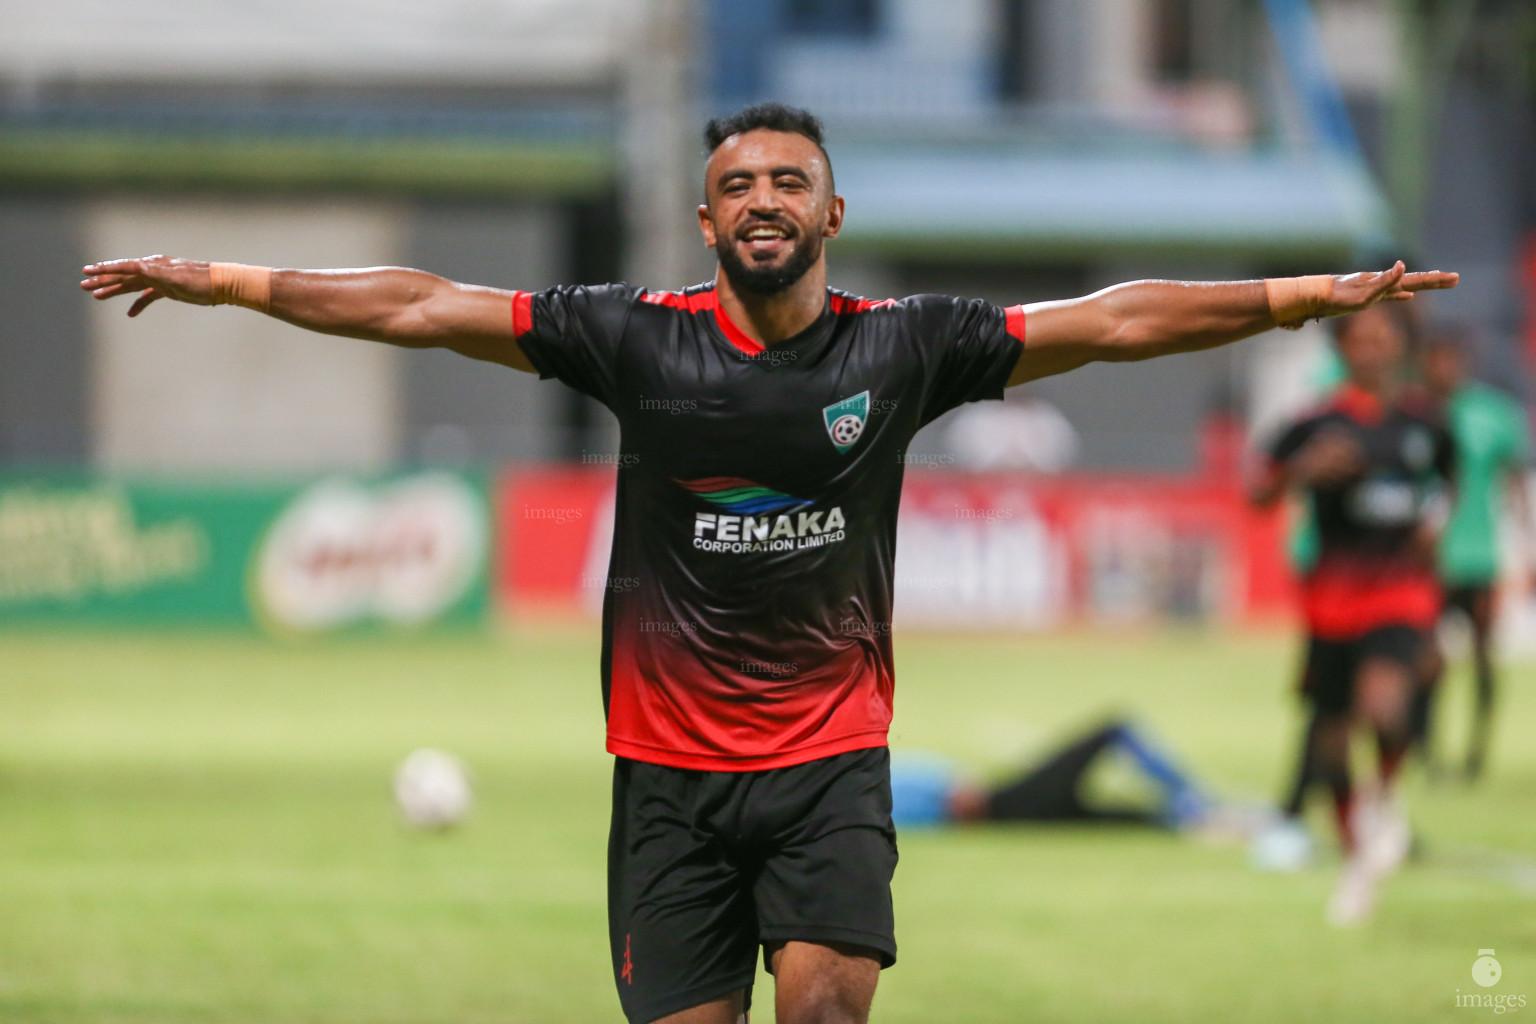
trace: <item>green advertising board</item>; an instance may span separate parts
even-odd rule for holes
[[[273,632],[303,634],[349,629],[409,628],[482,622],[488,605],[489,504],[484,481],[468,474],[433,471],[376,478],[329,477],[298,484],[243,485],[136,480],[61,474],[0,474],[0,623],[163,624],[254,625]]]

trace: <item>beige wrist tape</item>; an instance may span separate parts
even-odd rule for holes
[[[272,268],[232,263],[215,263],[209,264],[212,287],[213,304],[231,304],[253,309],[266,313],[270,310]]]
[[[1334,280],[1329,274],[1299,277],[1264,279],[1270,312],[1277,326],[1292,330],[1297,329],[1308,320],[1322,316],[1325,308],[1332,300]]]

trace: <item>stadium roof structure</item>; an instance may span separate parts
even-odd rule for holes
[[[1072,139],[1035,134],[975,137],[850,138],[834,144],[838,188],[850,201],[850,215],[837,249],[943,261],[1063,262],[1174,254],[1294,265],[1379,254],[1392,245],[1388,207],[1362,160],[1349,151],[1304,145],[1213,149],[1172,141],[1102,134]],[[615,114],[597,104],[519,108],[353,98],[285,104],[208,101],[40,104],[25,110],[0,109],[0,187],[274,190],[308,190],[589,199],[611,193],[623,165]]]
[[[439,195],[589,197],[605,195],[616,175],[612,116],[591,103],[532,110],[384,96],[295,102],[233,102],[216,94],[211,98],[105,103],[97,101],[47,103],[0,110],[0,187],[163,189],[182,188],[282,191],[321,190]]]
[[[1172,148],[1143,151],[1036,152],[1002,149],[979,153],[956,150],[843,146],[835,154],[838,189],[849,199],[849,213],[839,249],[956,258],[1069,260],[1172,253],[1281,262],[1348,259],[1381,253],[1393,244],[1388,207],[1363,163],[1336,154],[1279,149],[1216,151]]]

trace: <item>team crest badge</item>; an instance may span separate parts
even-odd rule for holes
[[[845,453],[856,444],[862,434],[869,409],[870,397],[867,391],[829,406],[823,409],[824,422],[832,442],[840,453]]]

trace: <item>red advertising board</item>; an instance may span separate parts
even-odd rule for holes
[[[611,521],[616,469],[580,466],[513,470],[504,476],[498,489],[498,562],[496,576],[501,606],[515,614],[569,615],[600,607],[612,528]]]

